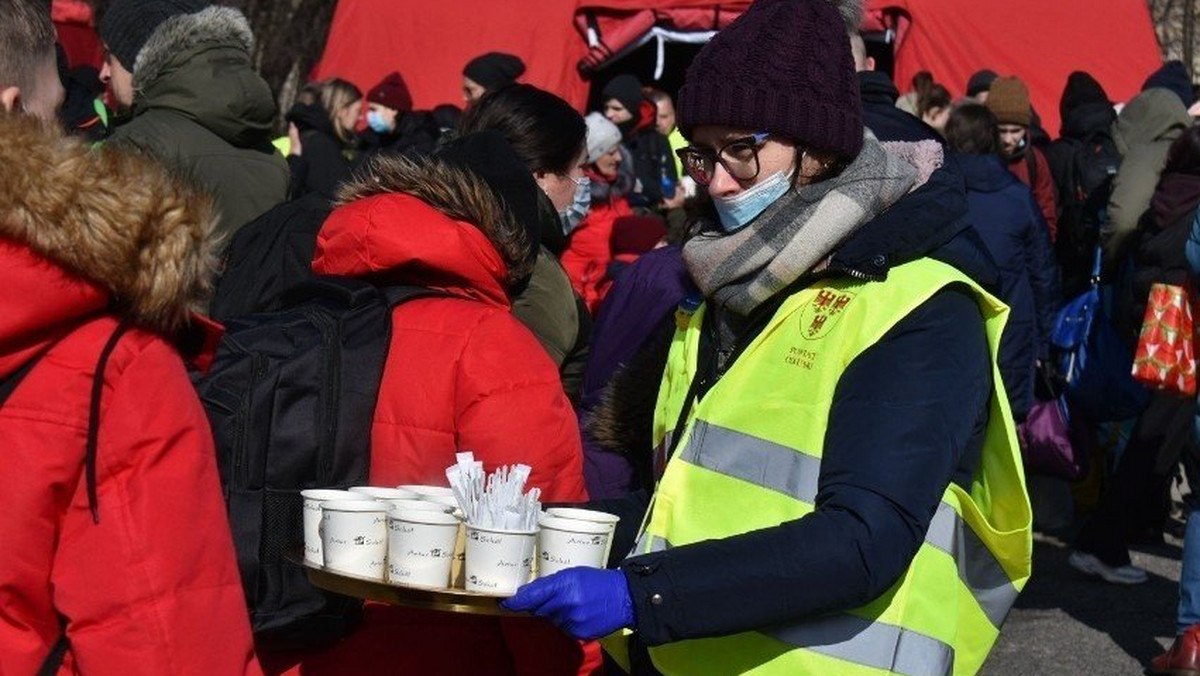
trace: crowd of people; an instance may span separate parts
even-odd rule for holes
[[[44,0],[8,0],[0,6],[0,421],[9,516],[1,522],[0,672],[50,674],[617,674],[976,673],[1031,572],[1032,529],[1065,533],[1077,510],[1061,506],[1073,476],[1039,476],[1023,463],[1038,410],[1072,400],[1053,337],[1063,307],[1099,283],[1128,368],[1154,283],[1191,287],[1200,270],[1200,98],[1181,62],[1167,62],[1129,102],[1114,102],[1092,74],[1073,72],[1062,89],[1060,137],[1044,131],[1021,74],[975,73],[959,99],[924,71],[904,95],[867,53],[854,0],[758,0],[698,52],[676,97],[625,73],[604,81],[596,110],[581,112],[555,94],[524,82],[520,57],[489,51],[463,65],[461,104],[418,110],[399,69],[364,91],[339,77],[302,85],[279,133],[275,98],[252,62],[254,36],[240,11],[201,0],[114,0],[97,25],[107,55],[99,76],[113,111],[78,95],[79,79],[67,76]],[[245,553],[225,456],[236,441],[197,393],[233,331],[311,301],[328,279],[361,289],[421,289],[388,306],[381,375],[356,438],[368,439],[371,485],[442,484],[456,452],[470,450],[489,467],[525,462],[545,502],[603,510],[621,516],[608,569],[573,568],[530,582],[502,604],[524,618],[461,615],[367,602],[346,622],[286,635],[254,612],[259,552]],[[1176,477],[1200,483],[1200,414],[1194,397],[1154,390],[1122,421],[1072,408],[1068,443],[1102,480],[1074,541],[1070,565],[1107,583],[1135,585],[1148,579],[1128,551],[1168,530]],[[1200,518],[1187,517],[1176,643],[1148,667],[1156,675],[1200,669]],[[281,386],[265,417],[296,396]],[[255,416],[237,423],[279,430]]]

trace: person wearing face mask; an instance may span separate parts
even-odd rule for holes
[[[380,152],[402,154],[429,154],[435,149],[440,133],[430,112],[413,110],[412,97],[404,80],[398,72],[392,72],[367,92],[366,99],[367,108],[366,121],[367,127],[359,135],[359,148],[362,153],[364,163],[373,155]]]
[[[489,129],[500,131],[531,172],[542,191],[539,223],[540,249],[532,275],[525,286],[513,298],[513,314],[531,329],[560,369],[564,388],[573,403],[577,402],[587,357],[590,332],[590,317],[585,306],[572,289],[570,281],[558,260],[567,245],[568,237],[586,215],[590,201],[589,182],[583,168],[587,159],[586,126],[582,117],[566,101],[551,93],[526,84],[515,84],[485,95],[467,110],[460,123],[459,133],[464,135]]]
[[[861,4],[823,0],[759,0],[701,50],[690,67],[678,99],[679,124],[692,145],[681,151],[686,171],[706,190],[715,207],[683,246],[684,264],[701,293],[679,303],[661,350],[664,373],[627,373],[612,384],[608,399],[649,401],[648,447],[628,448],[631,457],[652,457],[657,480],[644,523],[633,508],[636,496],[594,506],[624,511],[621,524],[642,524],[631,555],[612,570],[574,568],[531,582],[501,605],[543,616],[580,639],[607,636],[606,646],[630,673],[702,676],[707,674],[974,673],[981,668],[1008,611],[1030,575],[1031,517],[1012,421],[995,358],[1009,309],[987,291],[998,280],[993,261],[969,223],[961,180],[938,165],[935,147],[884,146],[865,130],[847,33],[861,18]],[[648,395],[627,388],[658,380]]]
[[[321,83],[318,100],[311,104],[296,103],[287,114],[287,121],[297,129],[297,139],[292,143],[288,165],[292,168],[291,199],[298,199],[314,192],[333,200],[340,185],[349,180],[357,155],[355,129],[362,110],[362,92],[348,81],[333,78]]]
[[[580,227],[573,232],[560,260],[577,294],[581,296],[590,312],[594,314],[603,298],[603,290],[606,286],[608,267],[614,257],[611,243],[615,221],[634,215],[624,196],[630,188],[631,178],[620,171],[624,158],[620,132],[616,126],[598,113],[593,112],[586,116],[588,164],[585,168],[585,180],[590,183],[589,195],[590,208]]]

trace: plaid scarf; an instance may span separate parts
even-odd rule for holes
[[[823,261],[846,239],[908,192],[917,180],[917,172],[911,164],[884,149],[872,134],[867,132],[862,150],[853,162],[838,175],[804,186],[798,185],[776,201],[745,227],[731,234],[714,231],[713,223],[701,223],[701,233],[684,244],[683,257],[688,271],[706,298],[743,316]]]

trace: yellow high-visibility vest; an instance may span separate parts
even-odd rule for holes
[[[852,361],[936,292],[954,283],[971,288],[985,321],[993,367],[993,389],[982,457],[969,491],[952,482],[945,490],[924,542],[906,571],[890,590],[865,606],[840,613],[722,637],[682,641],[649,649],[655,666],[669,676],[692,676],[737,674],[954,676],[977,673],[998,636],[1002,622],[1030,575],[1032,519],[1011,414],[996,363],[998,345],[1009,309],[956,269],[926,258],[890,269],[886,282],[864,282],[845,277],[821,281],[789,298],[722,377],[690,410],[677,450],[667,465],[634,555],[747,532],[803,517],[814,509],[826,430],[837,383]],[[697,367],[703,306],[676,332],[660,389],[654,421],[654,442],[667,447]]]

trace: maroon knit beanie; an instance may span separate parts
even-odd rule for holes
[[[757,0],[737,19],[719,33],[698,53],[688,70],[677,100],[678,124],[686,137],[700,125],[723,125],[755,131],[764,131],[790,138],[802,146],[832,152],[849,161],[856,157],[862,146],[864,129],[859,88],[849,42],[847,21],[829,0]]]
[[[409,112],[413,106],[412,98],[407,86],[399,72],[393,72],[387,76],[367,93],[367,101],[385,106],[399,112]]]

